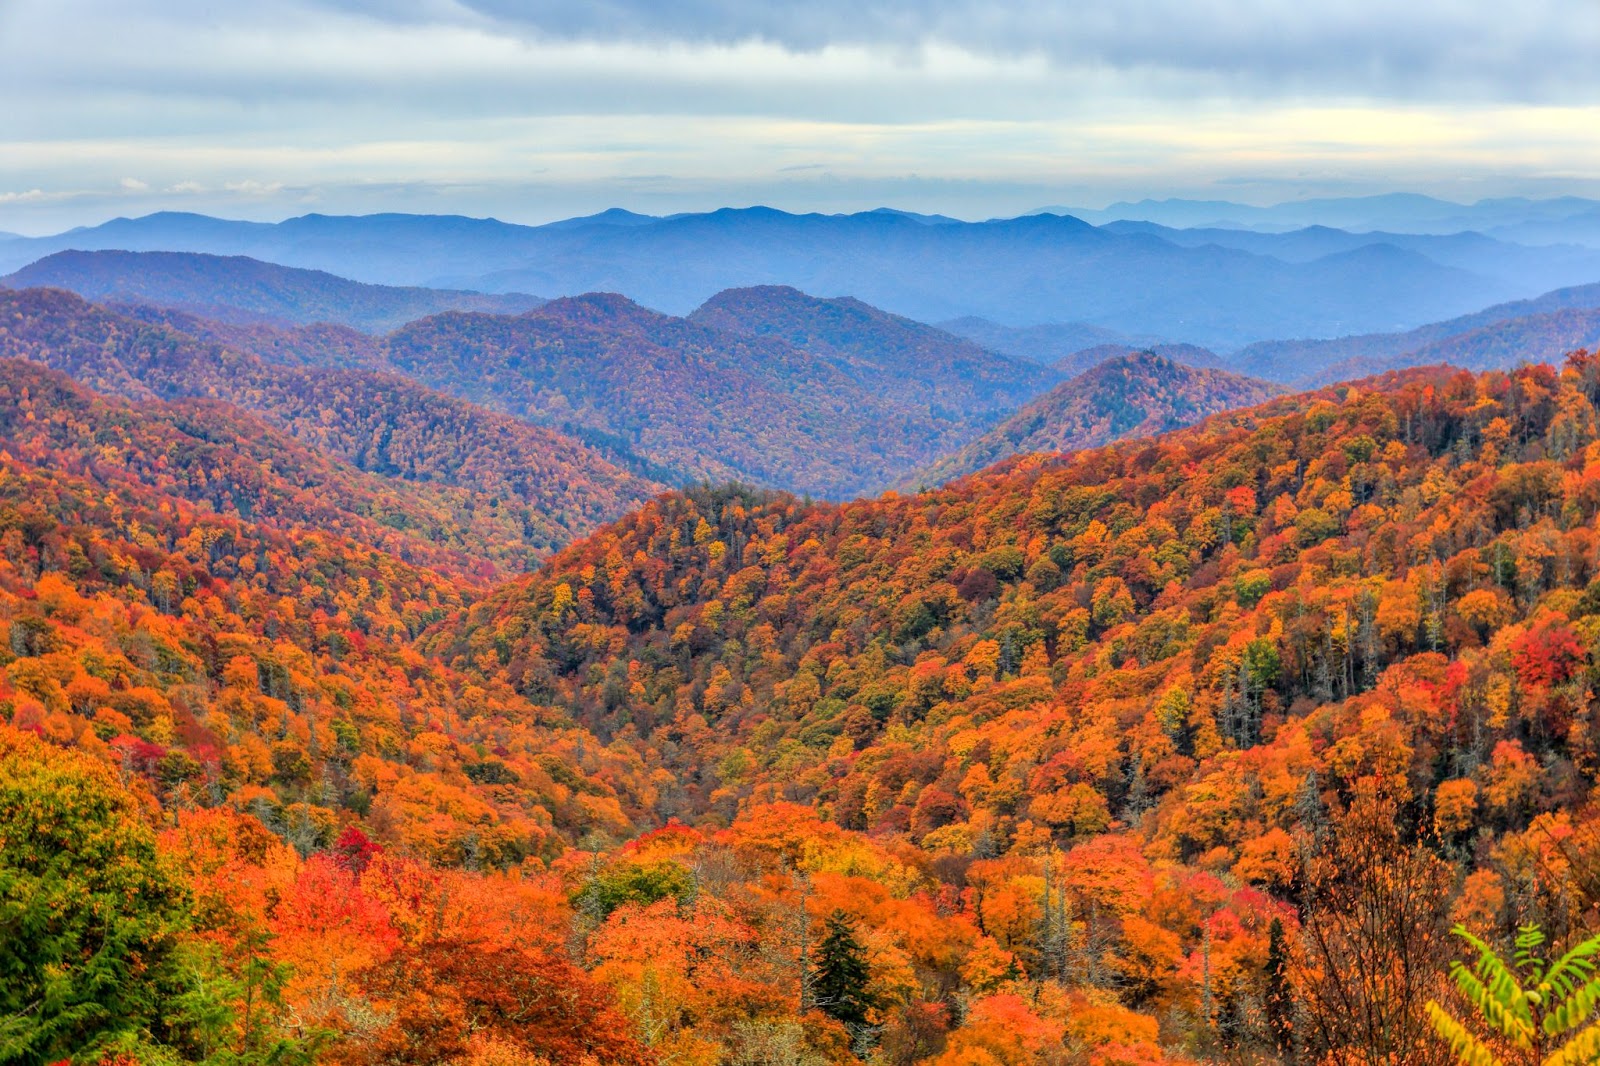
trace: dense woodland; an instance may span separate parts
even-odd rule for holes
[[[1149,437],[1197,422],[1212,414],[1257,404],[1282,391],[1279,386],[1220,370],[1182,363],[1154,351],[1118,351],[1016,411],[979,438],[920,473],[914,480],[920,485],[934,485],[975,472],[1017,453],[1066,452],[1101,446],[1120,439]]]
[[[55,292],[0,293],[0,633],[0,1061],[676,1066],[1149,1066],[1188,1063],[1424,1064],[1451,1061],[1426,1005],[1447,995],[1457,920],[1499,951],[1528,923],[1562,947],[1600,930],[1600,744],[1593,721],[1600,646],[1600,355],[1485,374],[1430,367],[1272,400],[1169,433],[1071,453],[1019,455],[937,489],[836,503],[733,484],[657,493],[607,525],[628,478],[587,446],[418,385],[385,366],[270,357],[290,336],[263,325],[249,345],[158,314],[121,315]],[[416,326],[407,351],[430,353],[473,315]],[[533,315],[608,321],[617,308],[591,299]],[[525,515],[569,514],[542,542]],[[669,319],[667,339],[709,327]]]
[[[821,353],[796,347],[777,336],[754,333],[755,309],[745,302],[743,328],[736,331],[656,313],[615,295],[594,294],[557,300],[523,317],[448,312],[408,325],[387,338],[388,359],[398,371],[499,411],[540,422],[598,430],[620,440],[622,446],[690,479],[745,479],[825,496],[848,496],[882,486],[970,438],[1000,415],[992,392],[972,415],[961,411],[953,398],[932,402],[956,376],[948,371],[928,373],[922,389],[885,390],[884,378],[895,374],[893,363],[875,366],[830,344]],[[776,322],[793,324],[792,306],[778,299],[772,308]],[[1029,367],[1023,381],[1045,382],[1042,370]],[[962,352],[971,346],[945,334]],[[969,400],[975,391],[969,384],[961,390]]]
[[[233,346],[202,338],[220,329],[196,327],[190,316],[129,315],[91,305],[70,294],[52,290],[0,291],[0,352],[45,363],[98,390],[142,403],[155,399],[211,398],[248,410],[299,441],[334,458],[396,481],[429,483],[423,494],[454,495],[462,523],[484,520],[497,526],[492,550],[481,551],[519,569],[662,489],[661,485],[623,470],[594,448],[570,436],[485,409],[373,365],[344,367],[344,358],[333,358],[334,368],[324,369],[312,360],[325,353],[350,351],[349,333],[335,327],[280,331],[265,326],[252,331],[247,345]]]
[[[763,286],[728,290],[713,297],[690,316],[692,321],[738,334],[776,337],[799,349],[822,356],[858,384],[940,413],[947,420],[958,422],[993,411],[1013,409],[1056,381],[1056,375],[1027,361],[1005,357],[945,331],[883,312],[855,299],[819,299],[785,286]]]

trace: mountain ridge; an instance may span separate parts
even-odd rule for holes
[[[257,322],[305,325],[324,322],[354,327],[369,332],[383,332],[446,308],[520,313],[543,304],[541,298],[517,294],[493,296],[475,292],[363,284],[325,271],[281,266],[244,256],[219,256],[190,252],[150,251],[65,251],[49,255],[0,279],[0,285],[13,288],[60,287],[95,301],[154,304],[241,326]]]
[[[85,387],[136,402],[224,401],[304,445],[369,474],[417,485],[420,492],[452,494],[450,501],[436,506],[504,542],[495,565],[517,571],[664,488],[614,467],[599,452],[556,431],[498,415],[401,377],[361,368],[327,368],[271,364],[248,350],[198,339],[168,325],[124,316],[57,289],[0,290],[0,355],[29,359],[70,375]]]
[[[1116,355],[1102,361],[1020,408],[983,436],[919,473],[912,483],[932,486],[979,471],[1020,453],[1064,453],[1105,445],[1121,439],[1154,437],[1230,409],[1254,407],[1281,391],[1280,387],[1213,368],[1188,366],[1149,350]]]
[[[301,216],[277,224],[233,224],[202,217],[152,216],[50,237],[5,242],[0,261],[18,267],[61,248],[100,245],[239,254],[375,283],[565,294],[610,289],[667,312],[686,315],[720,290],[777,283],[828,296],[847,293],[890,312],[924,322],[976,316],[1018,326],[1045,321],[1076,320],[1135,336],[1155,335],[1230,348],[1271,337],[1361,332],[1413,326],[1547,287],[1522,279],[1506,282],[1432,261],[1385,253],[1297,262],[1215,246],[1184,247],[1148,233],[1119,234],[1070,217],[1042,215],[979,222],[927,221],[891,209],[845,215],[791,214],[767,208],[729,209],[612,224],[526,226],[444,216]]]

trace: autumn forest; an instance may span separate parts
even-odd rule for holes
[[[607,293],[554,299],[368,285],[234,257],[72,252],[44,285],[14,276],[0,292],[0,1063],[123,1066],[1120,1066],[1596,1063],[1600,1040],[1600,352],[1549,333],[1561,356],[1516,347],[1474,369],[1408,360],[1369,337],[1349,379],[1309,389],[1195,347],[1087,345],[1064,360],[1032,359],[861,302],[768,285],[724,291],[680,317]]]

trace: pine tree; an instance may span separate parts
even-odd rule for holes
[[[1288,974],[1289,954],[1284,928],[1280,919],[1274,917],[1270,923],[1266,973],[1267,989],[1265,1007],[1265,1020],[1273,1043],[1280,1054],[1287,1055],[1293,1049],[1293,991]]]
[[[853,920],[842,911],[836,910],[824,921],[824,936],[816,950],[816,961],[811,989],[814,1003],[820,1010],[848,1026],[861,1026],[866,1023],[868,1011],[876,1005],[876,998],[868,990],[870,971],[865,949],[857,939]]]
[[[29,734],[0,726],[0,910],[0,1062],[34,1066],[78,1055],[91,1062],[100,1049],[135,1039],[159,1023],[163,1004],[182,980],[174,955],[188,897],[156,853],[156,840],[136,800],[97,759],[47,746]]]

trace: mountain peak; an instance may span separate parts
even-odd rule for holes
[[[671,317],[645,307],[623,295],[613,292],[591,292],[557,298],[528,313],[529,317],[554,319],[573,324],[614,327],[624,325],[640,328],[658,324]]]
[[[1276,385],[1219,370],[1189,366],[1149,349],[1133,349],[1113,355],[1018,410],[982,437],[922,474],[921,483],[934,484],[972,473],[1017,453],[1077,451],[1132,437],[1146,437],[1190,425],[1222,411],[1259,404],[1282,391]]]

